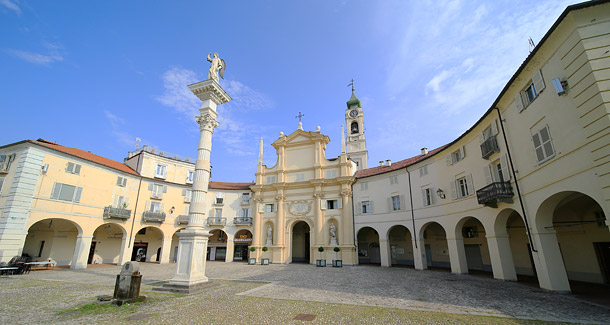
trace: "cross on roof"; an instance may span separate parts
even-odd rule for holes
[[[347,85],[348,87],[351,86],[353,91],[354,89],[354,79],[351,79],[351,82]]]
[[[299,119],[299,122],[301,122],[301,118],[304,116],[306,116],[300,112],[298,113],[300,114],[294,117]]]

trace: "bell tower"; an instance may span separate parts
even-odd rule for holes
[[[346,144],[346,153],[351,160],[357,163],[357,170],[365,169],[367,168],[368,154],[364,132],[363,113],[360,100],[356,97],[353,82],[351,83],[352,89],[352,96],[347,102],[347,108],[345,112],[346,127],[347,131]]]

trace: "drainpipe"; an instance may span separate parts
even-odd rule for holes
[[[130,247],[131,243],[131,239],[133,236],[134,225],[135,221],[139,198],[141,187],[143,177],[142,177],[140,173],[140,178],[139,182],[137,195],[135,204],[134,209],[134,213],[133,215],[131,228],[129,237],[128,248]],[[138,156],[138,161],[137,166],[139,166],[140,160],[142,153]]]
[[[509,146],[508,144],[503,122],[499,108],[495,107],[497,111],[500,125],[501,127],[502,133],[507,151],[508,158],[516,189],[521,209],[524,219],[526,227],[528,238],[530,245],[532,251],[538,253],[534,246],[530,231],[528,220],[524,206],[514,167]]]
[[[417,241],[415,225],[414,216],[414,211],[412,195],[411,182],[410,171],[409,173],[408,167],[405,167],[405,171],[406,170],[408,174],[409,186],[409,194],[411,207],[411,211],[413,230],[413,234],[412,232],[413,239],[415,243],[415,248],[417,248]]]

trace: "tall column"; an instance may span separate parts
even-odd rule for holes
[[[324,244],[323,224],[324,224],[322,215],[321,206],[321,202],[323,195],[317,187],[314,196],[314,242],[315,250]]]
[[[234,254],[234,240],[235,236],[233,235],[228,235],[227,233],[227,240],[226,253],[225,262],[233,262]]]
[[[417,240],[412,240],[413,250],[414,263],[415,269],[422,270],[424,270],[428,268],[425,248],[425,243],[423,239],[419,239]]]
[[[381,264],[381,266],[385,267],[389,267],[391,262],[389,245],[389,241],[386,239],[380,239],[379,241]]]
[[[72,261],[70,268],[73,269],[85,269],[87,266],[87,261],[91,246],[93,236],[87,236],[79,235],[78,234]]]
[[[537,252],[533,252],[533,257],[535,264],[539,284],[542,289],[561,292],[570,292],[570,285],[568,279],[567,274],[559,246],[557,240],[555,230],[542,232],[532,233],[532,236]]]
[[[279,263],[286,263],[285,254],[285,247],[287,246],[285,242],[285,223],[284,204],[285,198],[283,189],[278,189],[278,192],[276,196],[277,206],[277,219],[275,233],[276,231],[276,239],[275,243],[276,249],[279,249],[280,253],[280,258]]]
[[[205,275],[207,245],[210,234],[204,227],[205,213],[206,209],[205,200],[210,178],[210,161],[213,132],[218,125],[216,109],[218,105],[228,102],[231,98],[214,79],[210,79],[189,86],[190,90],[203,102],[200,111],[200,115],[195,118],[200,127],[200,136],[192,190],[192,200],[190,206],[188,227],[178,233],[179,239],[176,273],[166,286],[178,288],[188,293],[209,280]]]
[[[451,272],[455,274],[468,274],[468,269],[465,251],[464,247],[463,238],[447,238],[448,247],[451,267]]]
[[[497,279],[509,281],[516,281],[517,279],[516,273],[509,240],[508,235],[494,235],[490,234],[486,236],[489,250],[492,268],[494,278]]]
[[[162,242],[161,251],[161,255],[159,261],[160,264],[168,264],[170,255],[171,249],[172,238],[163,238]]]
[[[121,248],[118,263],[116,263],[120,266],[121,266],[132,259],[131,258],[133,248],[133,244],[135,241],[135,236],[133,237],[126,236],[122,238]]]
[[[341,192],[342,206],[342,216],[341,225],[342,225],[339,236],[340,240],[339,245],[349,245],[353,247],[354,243],[354,235],[352,213],[352,205],[349,199],[352,192],[348,189],[346,189]]]

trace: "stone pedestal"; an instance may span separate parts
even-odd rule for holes
[[[125,303],[144,301],[147,297],[139,295],[142,277],[139,271],[139,263],[135,262],[128,262],[122,267],[121,271],[116,280],[112,303],[120,306]]]

